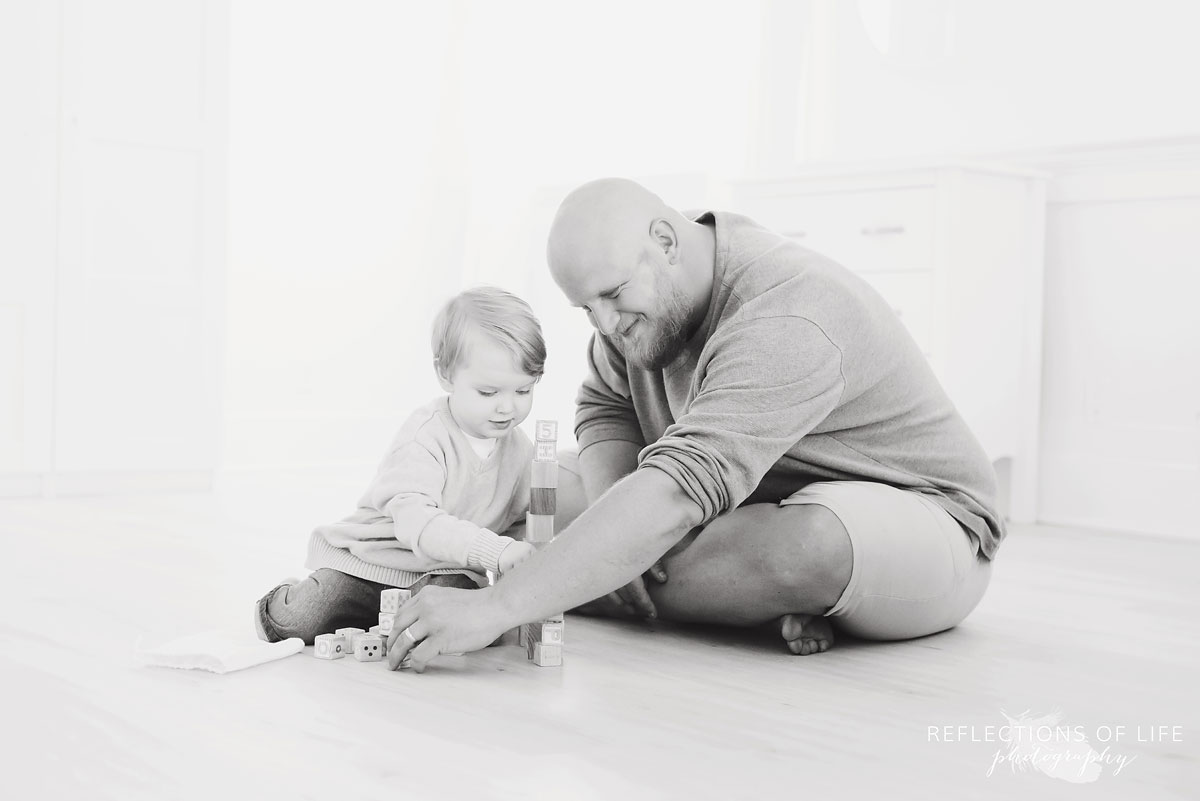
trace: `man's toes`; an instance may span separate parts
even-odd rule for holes
[[[827,651],[833,641],[832,624],[828,619],[820,616],[803,614],[787,614],[780,619],[780,631],[790,651],[797,655],[807,655]]]
[[[784,639],[790,643],[803,637],[806,628],[812,617],[811,615],[799,614],[786,614],[780,619],[781,625],[781,634]]]

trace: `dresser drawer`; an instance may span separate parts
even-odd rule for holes
[[[872,285],[896,312],[926,357],[934,357],[934,321],[932,297],[933,289],[933,275],[931,271],[917,272],[884,272],[858,273],[860,277]]]
[[[831,258],[856,272],[884,272],[929,270],[933,267],[934,211],[935,190],[931,187],[860,191],[779,194],[744,198],[741,204],[742,212],[769,228],[793,238],[805,246]]]

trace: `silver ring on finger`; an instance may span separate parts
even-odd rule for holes
[[[415,645],[418,641],[412,633],[410,628],[406,628],[401,632],[405,636]]]

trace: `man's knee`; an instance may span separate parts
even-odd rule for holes
[[[769,566],[778,584],[801,591],[806,598],[821,597],[831,607],[842,594],[850,579],[853,555],[848,532],[839,517],[826,507],[813,504],[770,507],[773,520],[778,529],[778,557]]]

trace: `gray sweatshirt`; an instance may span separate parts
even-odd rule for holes
[[[706,317],[682,354],[662,371],[631,368],[606,338],[594,333],[589,350],[589,373],[577,395],[576,434],[581,451],[599,441],[622,440],[640,444],[639,469],[654,467],[669,474],[702,510],[705,522],[746,502],[776,502],[814,481],[873,480],[924,494],[959,521],[988,559],[993,558],[1006,530],[995,506],[996,478],[987,456],[938,382],[928,362],[888,304],[864,280],[834,262],[741,216],[709,211],[695,219],[715,226],[716,252],[713,287]]]

